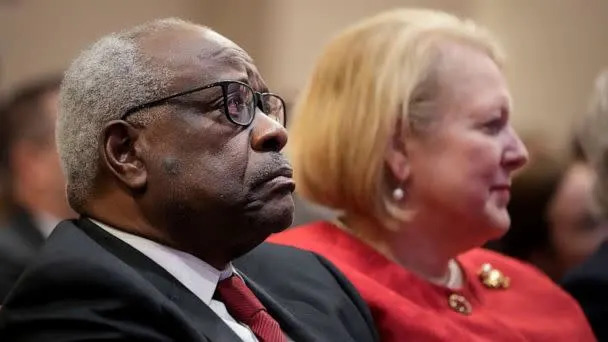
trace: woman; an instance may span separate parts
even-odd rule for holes
[[[502,55],[490,36],[470,22],[464,22],[447,14],[424,10],[397,10],[368,19],[346,30],[330,42],[320,59],[297,107],[290,138],[294,172],[301,194],[319,204],[342,210],[343,214],[336,222],[320,222],[296,228],[274,236],[271,241],[311,250],[328,258],[352,281],[369,304],[383,341],[590,341],[594,339],[581,311],[573,300],[539,272],[516,261],[476,247],[505,233],[509,226],[508,204],[511,173],[526,163],[528,153],[509,123],[511,107],[509,91],[501,71]]]
[[[600,341],[608,341],[608,287],[608,242],[605,237],[598,249],[583,263],[571,271],[564,277],[562,284],[566,290],[572,294],[579,302],[591,324],[593,330]],[[598,177],[594,185],[594,210],[605,219],[608,217],[608,146],[606,138],[608,131],[608,68],[597,77],[588,113],[583,122],[581,133],[582,147]]]
[[[511,226],[507,234],[497,241],[492,242],[489,247],[502,253],[533,264],[555,281],[559,281],[567,271],[578,265],[593,253],[608,235],[608,228],[604,220],[594,212],[591,193],[595,175],[582,152],[578,136],[571,143],[572,156],[564,160],[559,160],[552,156],[547,146],[539,141],[536,145],[534,140],[525,141],[532,156],[531,161],[513,180],[508,210],[511,217]]]

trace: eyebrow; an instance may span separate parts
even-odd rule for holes
[[[262,93],[268,93],[269,91],[268,87],[264,84],[261,82],[259,82],[259,91],[255,89],[255,86],[250,84],[250,85],[254,90],[259,92]]]
[[[246,84],[250,86],[254,91],[262,93],[268,93],[269,91],[268,87],[260,80],[261,81],[254,82],[257,84],[252,84],[252,83],[248,77],[242,77],[237,79],[233,79],[233,81],[238,81]]]
[[[269,91],[268,87],[265,85],[263,87],[262,85],[261,92],[262,93],[268,93]]]

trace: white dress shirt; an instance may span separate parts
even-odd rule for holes
[[[204,304],[210,307],[244,342],[259,342],[249,327],[236,321],[229,313],[223,303],[213,298],[216,287],[219,281],[227,278],[236,272],[231,264],[225,269],[221,271],[216,269],[193,255],[160,244],[148,239],[118,230],[91,218],[90,220],[109,233],[136,249],[159,265],[174,277],[201,300]]]
[[[57,225],[61,220],[54,216],[45,212],[40,211],[38,212],[34,212],[32,216],[35,222],[36,227],[45,239],[49,237],[49,236]]]

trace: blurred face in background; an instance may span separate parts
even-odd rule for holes
[[[431,123],[427,133],[423,133],[406,141],[411,167],[411,181],[408,190],[417,212],[424,207],[429,217],[440,216],[442,221],[435,224],[443,226],[444,233],[455,239],[468,239],[470,244],[481,245],[489,239],[500,236],[506,232],[510,224],[507,206],[510,196],[511,173],[522,166],[527,160],[527,151],[509,123],[510,110],[510,94],[501,71],[494,61],[482,51],[464,44],[445,43],[437,74],[438,81],[433,114],[437,116],[436,122]]]
[[[39,190],[46,189],[54,194],[59,199],[65,198],[65,180],[62,173],[60,162],[55,142],[55,123],[57,119],[58,111],[58,103],[59,97],[58,90],[45,95],[42,100],[42,106],[45,113],[50,124],[50,131],[48,144],[40,149],[37,154],[36,158],[33,162],[36,174],[31,180]]]
[[[39,108],[41,116],[38,120],[45,120],[39,123],[40,137],[37,141],[22,139],[16,141],[11,153],[11,166],[14,180],[17,184],[17,201],[32,210],[42,210],[58,218],[72,217],[74,214],[67,202],[65,191],[66,184],[62,172],[58,153],[56,148],[54,131],[58,113],[58,89],[41,95]]]
[[[564,175],[549,206],[548,218],[550,230],[550,242],[556,257],[558,275],[557,278],[561,277],[567,270],[579,264],[592,254],[608,236],[608,225],[600,219],[598,215],[592,212],[592,190],[595,174],[589,165],[581,161],[571,165]]]

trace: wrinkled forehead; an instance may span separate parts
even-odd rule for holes
[[[197,26],[193,26],[158,32],[142,40],[139,46],[144,53],[167,70],[169,81],[168,92],[182,91],[186,89],[201,86],[223,80],[239,80],[250,84],[255,89],[265,88],[264,82],[251,57],[241,48],[233,42],[212,30]]]

